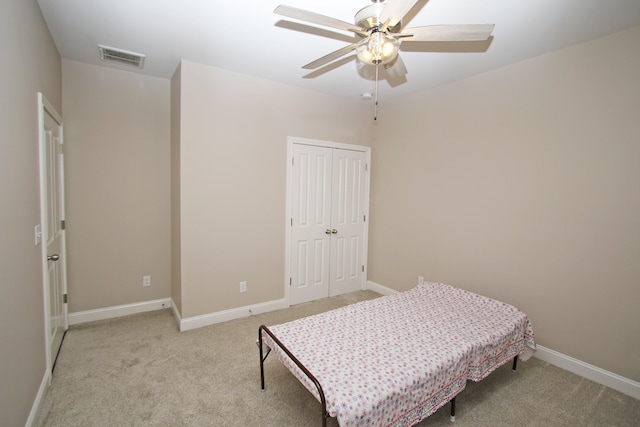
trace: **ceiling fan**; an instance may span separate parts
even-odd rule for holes
[[[415,5],[420,0],[371,0],[373,4],[363,8],[355,14],[354,24],[306,10],[284,5],[277,6],[274,13],[287,17],[340,30],[354,33],[363,39],[326,55],[303,66],[304,69],[317,69],[355,50],[358,59],[364,63],[376,66],[376,106],[377,98],[378,65],[382,65],[393,79],[407,75],[407,68],[398,53],[401,42],[420,41],[483,41],[489,39],[495,24],[434,25],[408,28],[402,28],[402,19]]]

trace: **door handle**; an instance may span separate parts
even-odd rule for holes
[[[50,261],[58,261],[60,258],[58,254],[55,254],[47,256],[47,260]]]
[[[330,233],[331,235],[331,230],[330,229],[326,229],[325,232],[325,234],[329,235]]]
[[[337,234],[338,231],[336,229],[332,229],[331,232],[331,234]]]

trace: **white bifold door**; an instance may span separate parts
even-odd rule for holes
[[[290,260],[290,303],[294,304],[355,291],[362,289],[365,275],[366,210],[368,198],[367,152],[300,144],[293,144],[292,153]]]

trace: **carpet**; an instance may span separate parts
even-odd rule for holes
[[[67,333],[55,367],[52,383],[43,401],[37,426],[302,426],[321,426],[321,406],[273,355],[265,363],[266,390],[261,393],[258,349],[255,342],[260,324],[272,325],[336,308],[358,301],[380,296],[370,291],[362,291],[298,305],[286,309],[235,320],[180,333],[170,310],[161,310],[73,326]],[[515,373],[508,362],[480,383],[469,382],[457,399],[455,424],[449,422],[449,404],[423,421],[417,426],[617,426],[640,426],[640,401],[534,358],[520,363]],[[336,419],[330,419],[328,425],[337,426]]]

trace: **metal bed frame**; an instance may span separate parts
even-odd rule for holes
[[[327,421],[330,416],[326,408],[326,399],[321,384],[315,377],[291,352],[265,325],[260,325],[258,332],[258,341],[257,343],[259,348],[260,362],[261,389],[264,393],[265,388],[264,371],[264,362],[270,353],[270,347],[264,355],[262,335],[263,331],[269,336],[308,378],[314,384],[317,389],[320,399],[322,414],[322,427],[326,427]],[[455,420],[456,395],[450,400],[451,406],[450,419],[453,423]],[[512,370],[516,371],[517,366],[518,354],[513,358]]]

